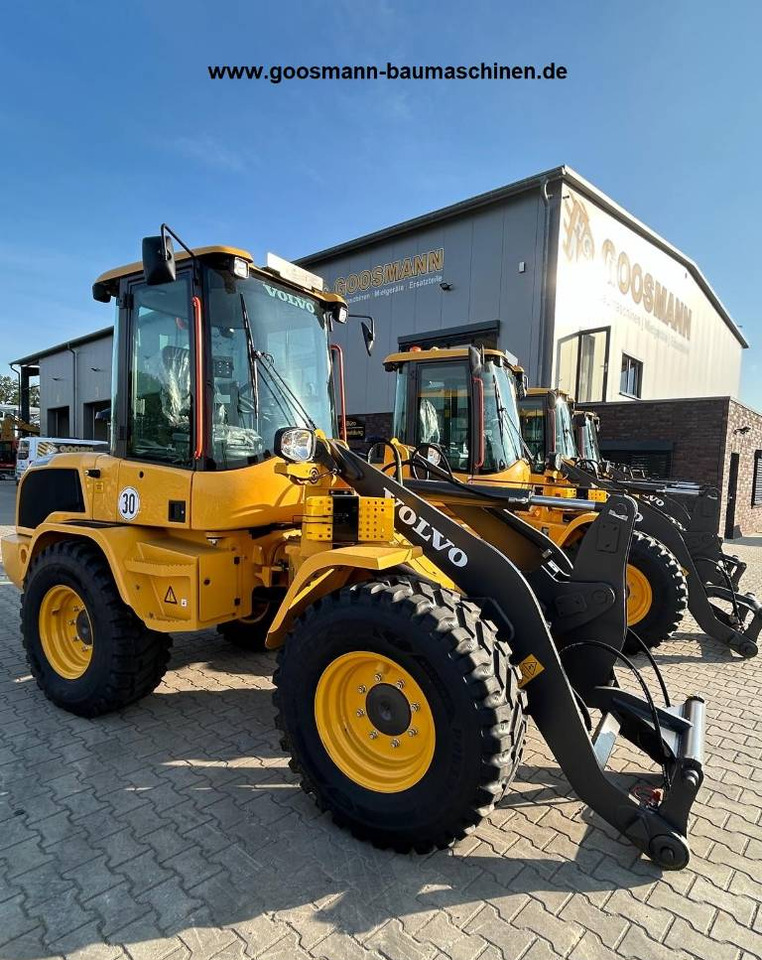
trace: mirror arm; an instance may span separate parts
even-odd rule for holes
[[[160,229],[163,246],[166,246],[166,239],[167,235],[171,236],[186,252],[193,263],[194,277],[194,281],[198,282],[198,259],[192,249],[188,247],[185,243],[166,223],[162,223]]]

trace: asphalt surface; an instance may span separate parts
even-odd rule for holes
[[[509,794],[479,829],[452,849],[422,857],[375,850],[336,828],[300,790],[277,743],[271,703],[273,656],[241,654],[212,633],[177,637],[170,669],[156,692],[128,710],[90,722],[55,709],[35,686],[23,657],[18,628],[18,591],[0,575],[0,959],[63,957],[81,960],[212,960],[362,960],[520,960],[634,958],[645,960],[751,960],[762,956],[762,658],[746,662],[698,633],[690,620],[677,639],[656,652],[675,701],[695,692],[708,700],[706,777],[691,821],[691,864],[682,872],[662,873],[577,800],[541,737],[531,727],[522,764]],[[619,743],[610,763],[616,771],[645,772],[642,755]],[[762,592],[762,549],[742,546],[738,551],[750,564],[745,584]]]

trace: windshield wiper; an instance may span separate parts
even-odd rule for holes
[[[259,351],[254,351],[258,359],[264,359],[268,362],[269,366],[262,367],[271,375],[273,381],[277,384],[285,397],[290,403],[292,407],[304,420],[311,429],[315,430],[317,426],[300,399],[295,393],[289,384],[276,367],[274,358],[269,354]]]
[[[259,407],[259,382],[258,377],[260,360],[266,360],[269,366],[263,366],[262,370],[270,375],[270,391],[281,407],[282,412],[286,413],[281,400],[285,399],[294,412],[298,413],[312,430],[316,429],[316,424],[288,383],[276,368],[274,359],[271,355],[256,349],[253,342],[249,317],[243,292],[239,293],[246,337],[247,349],[253,386],[255,406],[255,415],[258,419]],[[273,390],[273,385],[277,387],[279,391]]]
[[[520,430],[516,425],[511,417],[508,409],[503,404],[499,389],[497,376],[493,373],[493,384],[498,414],[498,422],[502,441],[504,437],[503,415],[513,430],[519,443],[519,451],[525,453],[531,463],[534,459],[528,446]]]
[[[248,312],[243,292],[239,293],[246,340],[247,352],[252,383],[252,389],[254,405],[255,429],[259,433],[259,391],[258,368],[258,360],[254,346]]]

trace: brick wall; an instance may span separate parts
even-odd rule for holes
[[[762,415],[732,398],[729,403],[727,439],[724,463],[725,478],[729,476],[731,455],[735,452],[739,454],[739,463],[735,513],[735,529],[734,536],[742,536],[762,532],[762,506],[752,507],[752,490],[754,471],[755,452],[762,449]],[[727,481],[723,493],[723,518],[727,507]],[[735,432],[746,428],[750,428],[745,433]]]

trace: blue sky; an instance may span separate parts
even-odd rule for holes
[[[0,372],[15,357],[112,323],[112,308],[90,300],[90,283],[102,269],[139,258],[140,238],[166,220],[192,244],[220,242],[246,246],[259,260],[269,248],[291,259],[565,162],[695,259],[753,345],[745,355],[742,400],[762,409],[762,312],[758,290],[762,182],[754,165],[762,153],[762,82],[759,65],[762,5],[755,2],[640,4],[422,0],[329,0],[325,2],[98,2],[46,2],[5,6],[0,47],[1,192],[0,271]],[[565,82],[282,82],[211,82],[205,67],[218,63],[384,63],[388,60],[415,63],[563,63],[570,73]]]

